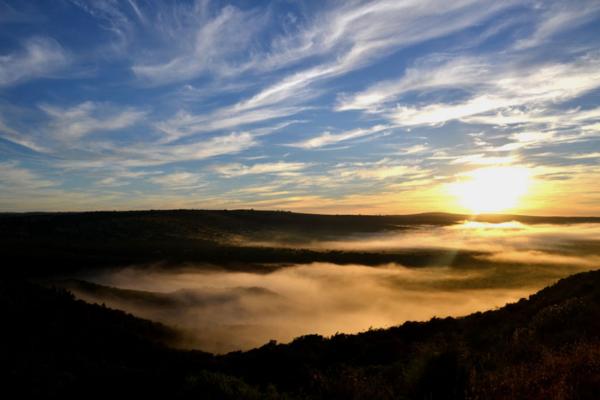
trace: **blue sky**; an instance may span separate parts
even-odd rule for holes
[[[452,186],[480,168],[505,167],[526,169],[532,182],[524,200],[510,211],[538,214],[600,214],[600,1],[324,1],[304,2],[282,1],[58,1],[0,1],[0,211],[168,208],[258,208],[334,213],[398,213],[464,210],[452,195]]]

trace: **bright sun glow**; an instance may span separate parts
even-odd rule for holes
[[[484,168],[469,172],[463,175],[464,180],[451,185],[450,191],[458,200],[461,206],[466,208],[475,214],[493,212],[501,212],[516,207],[520,199],[528,190],[530,183],[530,173],[528,169],[523,167],[510,167],[498,167]]]

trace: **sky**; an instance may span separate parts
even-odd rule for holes
[[[428,1],[176,1],[108,0],[0,1],[0,211],[207,208],[211,209],[238,208],[291,210],[304,212],[397,214],[433,211],[466,212],[495,211],[553,215],[600,215],[600,1]]]

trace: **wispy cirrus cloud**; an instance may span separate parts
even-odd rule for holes
[[[315,137],[298,142],[288,144],[288,146],[301,148],[304,149],[313,149],[331,145],[346,141],[380,133],[393,128],[393,126],[380,124],[382,125],[376,125],[369,128],[359,128],[337,133],[325,132]]]
[[[492,125],[507,130],[506,137],[508,142],[498,145],[487,143],[483,146],[483,150],[507,152],[523,149],[541,148],[548,145],[556,145],[589,141],[600,136],[600,108],[584,109],[576,108],[564,110],[550,109],[516,110],[508,110],[492,115],[480,115],[467,118],[467,122]]]
[[[227,164],[215,166],[214,169],[218,174],[228,177],[236,177],[250,175],[273,174],[283,175],[300,171],[308,167],[308,164],[299,162],[281,162],[265,163],[261,163],[250,165],[246,165],[238,163]]]
[[[50,38],[44,37],[33,37],[23,41],[22,48],[11,53],[5,54],[0,54],[0,87],[12,85],[32,79],[44,77],[51,77],[69,64],[71,58],[68,52],[56,41]]]
[[[506,156],[490,156],[485,154],[479,153],[475,153],[477,154],[472,154],[456,156],[447,158],[450,164],[456,164],[479,165],[509,165],[514,163],[518,161],[518,157],[512,155]]]
[[[536,25],[532,35],[524,39],[518,41],[514,46],[518,49],[525,49],[537,46],[550,39],[558,33],[575,28],[590,22],[600,13],[600,5],[595,1],[584,0],[579,1],[548,3],[541,3],[537,6],[543,10],[540,20]]]
[[[444,57],[433,57],[417,62],[414,66],[407,68],[402,78],[383,81],[375,84],[361,92],[350,94],[341,94],[337,99],[336,111],[361,110],[372,112],[376,112],[390,102],[394,101],[403,95],[412,91],[425,91],[456,87],[467,88],[480,85],[489,77],[489,66],[484,59],[467,56],[448,60]]]
[[[179,49],[180,53],[159,64],[134,64],[133,71],[140,76],[158,83],[191,78],[207,72],[208,66],[226,71],[274,70],[313,57],[322,57],[319,62],[286,75],[277,82],[238,102],[207,113],[193,113],[181,110],[171,118],[156,123],[156,128],[164,134],[167,143],[200,133],[226,129],[234,129],[248,125],[291,116],[305,110],[300,104],[317,96],[322,92],[313,85],[326,79],[335,77],[364,66],[401,47],[424,41],[463,29],[510,5],[509,3],[483,8],[471,1],[457,3],[440,12],[431,7],[404,2],[361,2],[333,6],[320,16],[309,23],[301,24],[273,40],[270,47],[259,49],[239,59],[227,61],[225,51],[233,51],[240,47],[249,49],[245,41],[259,30],[261,25],[255,21],[256,11],[242,11],[232,6],[216,10],[198,3],[193,6],[195,16],[188,18],[176,11],[174,19],[164,18],[156,28],[172,35],[177,32],[184,33],[189,47]],[[381,126],[370,129],[359,129],[340,134],[326,133],[314,139],[292,145],[303,148],[315,148],[379,132]],[[243,39],[230,31],[248,25],[251,21],[257,28],[247,29]],[[332,22],[323,25],[324,19]]]
[[[138,62],[132,66],[132,71],[139,77],[156,84],[165,83],[190,79],[205,73],[211,73],[215,75],[227,74],[230,67],[227,60],[246,48],[259,26],[264,25],[264,17],[255,11],[244,12],[234,6],[225,6],[213,16],[208,15],[207,7],[200,7],[200,17],[189,21],[200,27],[195,30],[190,27],[183,33],[192,36],[181,48],[181,53],[165,62]],[[240,28],[245,32],[240,35]]]
[[[279,107],[252,109],[236,112],[239,108],[235,105],[231,107],[227,106],[212,112],[204,114],[194,114],[183,111],[180,111],[170,118],[156,123],[155,128],[165,135],[163,141],[167,143],[176,141],[182,138],[198,134],[228,129],[232,129],[249,125],[283,118],[299,112],[302,108],[294,107]],[[275,125],[273,129],[297,122],[292,120],[286,122],[282,125]],[[271,130],[267,128],[262,128],[264,134],[268,134]]]
[[[89,170],[108,171],[144,167],[156,167],[164,165],[203,160],[226,155],[234,155],[258,145],[255,135],[249,132],[233,132],[231,133],[213,137],[204,140],[175,145],[156,142],[140,143],[124,146],[107,141],[78,144],[75,149],[77,151],[76,155],[56,162],[55,166],[64,170],[81,171]]]
[[[111,147],[115,161],[122,165],[129,166],[140,166],[159,165],[194,160],[201,160],[227,154],[235,154],[254,146],[258,144],[254,136],[249,132],[232,133],[218,136],[205,140],[183,144],[175,145],[145,144],[134,145],[126,148]]]
[[[429,176],[430,172],[417,165],[412,165],[404,163],[398,160],[388,158],[384,158],[380,160],[372,162],[365,162],[343,163],[336,165],[331,171],[331,176],[333,180],[350,181],[362,180],[366,181],[375,180],[384,180],[392,178],[407,177],[411,179],[420,179],[424,177]]]
[[[111,40],[102,45],[107,47],[103,51],[104,53],[123,54],[133,45],[137,23],[147,24],[142,10],[138,6],[135,0],[131,0],[119,2],[98,0],[99,1],[72,0],[68,0],[74,5],[95,19],[103,30],[110,32]]]
[[[103,104],[87,101],[74,106],[66,108],[57,107],[47,104],[42,104],[38,107],[43,111],[51,118],[50,127],[55,137],[61,140],[77,140],[89,133],[100,131],[113,131],[122,129],[133,125],[141,120],[147,112],[131,108],[123,110]]]
[[[0,138],[1,138],[15,144],[17,144],[35,152],[47,152],[48,150],[39,144],[32,138],[28,135],[23,133],[8,125],[8,123],[3,120],[0,114]]]
[[[203,205],[291,208],[302,210],[375,212],[436,209],[435,196],[447,196],[435,189],[461,173],[483,165],[510,165],[519,163],[546,171],[537,175],[570,192],[574,183],[587,184],[600,174],[588,168],[594,163],[600,136],[600,114],[595,100],[600,89],[600,62],[595,23],[600,17],[598,2],[460,0],[455,2],[399,0],[296,3],[292,2],[257,3],[201,0],[164,2],[126,1],[65,1],[57,11],[40,1],[29,4],[8,0],[9,18],[2,16],[0,55],[0,157],[21,162],[40,176],[62,172],[71,192],[83,186],[87,192],[70,197],[79,207],[94,199],[92,192],[106,194],[102,201],[126,208],[128,198],[137,205],[167,204],[202,206],[201,200],[185,199],[184,188],[203,184]],[[595,195],[578,192],[583,209],[598,210]],[[243,192],[263,185],[274,186],[268,191]],[[69,79],[35,79],[66,75]],[[79,31],[73,36],[71,19]],[[417,187],[420,195],[406,195]]]
[[[161,83],[190,79],[205,73],[232,75],[257,71],[274,70],[316,57],[318,62],[285,75],[276,82],[261,89],[254,94],[233,104],[211,112],[199,114],[181,110],[173,117],[157,124],[157,128],[165,133],[167,142],[198,133],[221,129],[234,129],[246,125],[294,115],[306,109],[299,105],[320,95],[322,91],[314,85],[369,64],[400,47],[424,41],[463,29],[510,5],[506,3],[483,8],[470,1],[454,4],[441,13],[431,8],[406,2],[360,2],[332,6],[310,23],[297,23],[294,28],[275,38],[267,48],[253,48],[246,42],[265,25],[264,17],[257,17],[257,10],[242,11],[230,5],[217,11],[206,5],[195,4],[192,8],[197,17],[187,18],[178,13],[175,19],[162,19],[157,28],[172,35],[176,32],[182,32],[187,44],[165,62],[152,64],[135,62],[133,69],[136,74],[155,83]],[[236,53],[236,59],[226,60],[231,52]],[[238,35],[239,29],[244,29],[245,35]],[[164,51],[172,54],[172,45]]]
[[[593,159],[600,159],[600,152],[591,152],[587,153],[581,153],[569,155],[567,158],[578,160]]]
[[[594,54],[587,54],[573,61],[564,63],[548,63],[523,65],[514,61],[506,63],[494,63],[484,58],[459,58],[436,64],[420,64],[418,69],[408,69],[400,80],[379,83],[364,91],[350,96],[346,95],[341,98],[337,107],[338,111],[353,110],[381,113],[398,125],[403,126],[435,125],[454,120],[482,123],[487,121],[496,122],[494,118],[506,111],[511,112],[519,107],[534,109],[575,98],[600,87],[600,59]],[[429,102],[422,105],[402,105],[401,98],[413,91],[423,91],[457,89],[468,93],[467,99],[451,103],[441,102]],[[525,120],[527,114],[521,113],[521,120]]]
[[[16,162],[9,161],[5,162],[0,162],[0,187],[5,191],[34,191],[39,189],[43,189],[55,186],[59,183],[54,180],[44,178],[27,168],[21,166]]]
[[[157,176],[149,178],[149,182],[160,185],[168,189],[177,190],[187,190],[200,188],[208,184],[203,180],[203,176],[199,174],[185,171],[181,171]]]
[[[426,144],[417,144],[410,146],[401,148],[398,153],[401,155],[413,155],[423,153],[431,150],[430,146]]]
[[[164,52],[172,55],[160,63],[134,63],[133,70],[136,74],[159,83],[185,80],[210,71],[217,75],[237,74],[252,71],[273,71],[312,58],[321,58],[320,67],[309,68],[297,75],[291,74],[289,80],[283,80],[289,87],[333,74],[337,74],[369,63],[368,56],[382,55],[394,49],[434,38],[463,29],[501,10],[511,6],[511,2],[498,3],[490,2],[487,7],[480,7],[479,2],[467,0],[448,5],[442,10],[436,7],[436,2],[387,1],[373,2],[360,1],[328,5],[316,15],[304,15],[301,21],[285,19],[280,22],[286,24],[281,34],[275,36],[266,46],[248,46],[248,41],[263,33],[273,15],[260,9],[242,10],[230,5],[217,9],[201,1],[187,7],[181,6],[171,13],[172,18],[155,12],[161,18],[157,20],[156,29],[170,36],[184,38],[184,45],[178,47],[175,54],[167,47]],[[330,62],[331,56],[339,61]],[[245,35],[238,35],[241,29]]]
[[[592,126],[600,117],[600,107],[588,108],[584,109],[580,107],[563,109],[549,108],[524,108],[526,109],[513,108],[505,109],[493,114],[489,113],[481,115],[474,115],[467,118],[462,118],[467,122],[477,124],[504,126],[544,125],[556,129],[563,128],[567,128]]]
[[[316,25],[292,38],[283,39],[277,43],[301,41],[298,48],[302,51],[290,50],[297,56],[281,55],[277,59],[300,59],[317,54],[335,54],[335,60],[326,59],[317,65],[302,69],[286,76],[277,82],[263,89],[253,96],[235,105],[241,111],[249,108],[264,107],[287,101],[307,100],[320,95],[320,90],[312,86],[323,81],[369,65],[382,57],[409,45],[425,41],[466,28],[479,20],[484,19],[505,7],[511,6],[509,1],[500,5],[496,3],[484,9],[469,1],[454,4],[440,13],[424,4],[391,1],[374,3],[351,3],[344,7],[337,8],[326,14],[331,19],[328,23]]]

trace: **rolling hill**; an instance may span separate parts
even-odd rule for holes
[[[236,210],[170,210],[156,211],[0,214],[0,240],[5,263],[16,267],[3,269],[4,276],[41,277],[70,274],[94,268],[116,268],[133,264],[184,265],[191,263],[218,266],[226,269],[263,271],[265,265],[275,269],[281,264],[319,262],[343,264],[356,263],[367,265],[377,265],[394,262],[413,267],[427,266],[435,260],[452,258],[456,264],[468,262],[474,265],[482,264],[479,252],[467,250],[456,251],[436,248],[401,250],[388,252],[374,251],[349,251],[333,250],[317,251],[301,246],[308,240],[315,242],[371,233],[398,232],[421,226],[446,226],[470,219],[466,215],[438,213],[392,216],[326,215],[270,211]],[[481,215],[476,218],[481,222],[494,222],[519,221],[530,224],[543,223],[564,224],[600,222],[600,217],[541,217],[506,215]],[[290,246],[256,245],[252,242],[275,239]]]

